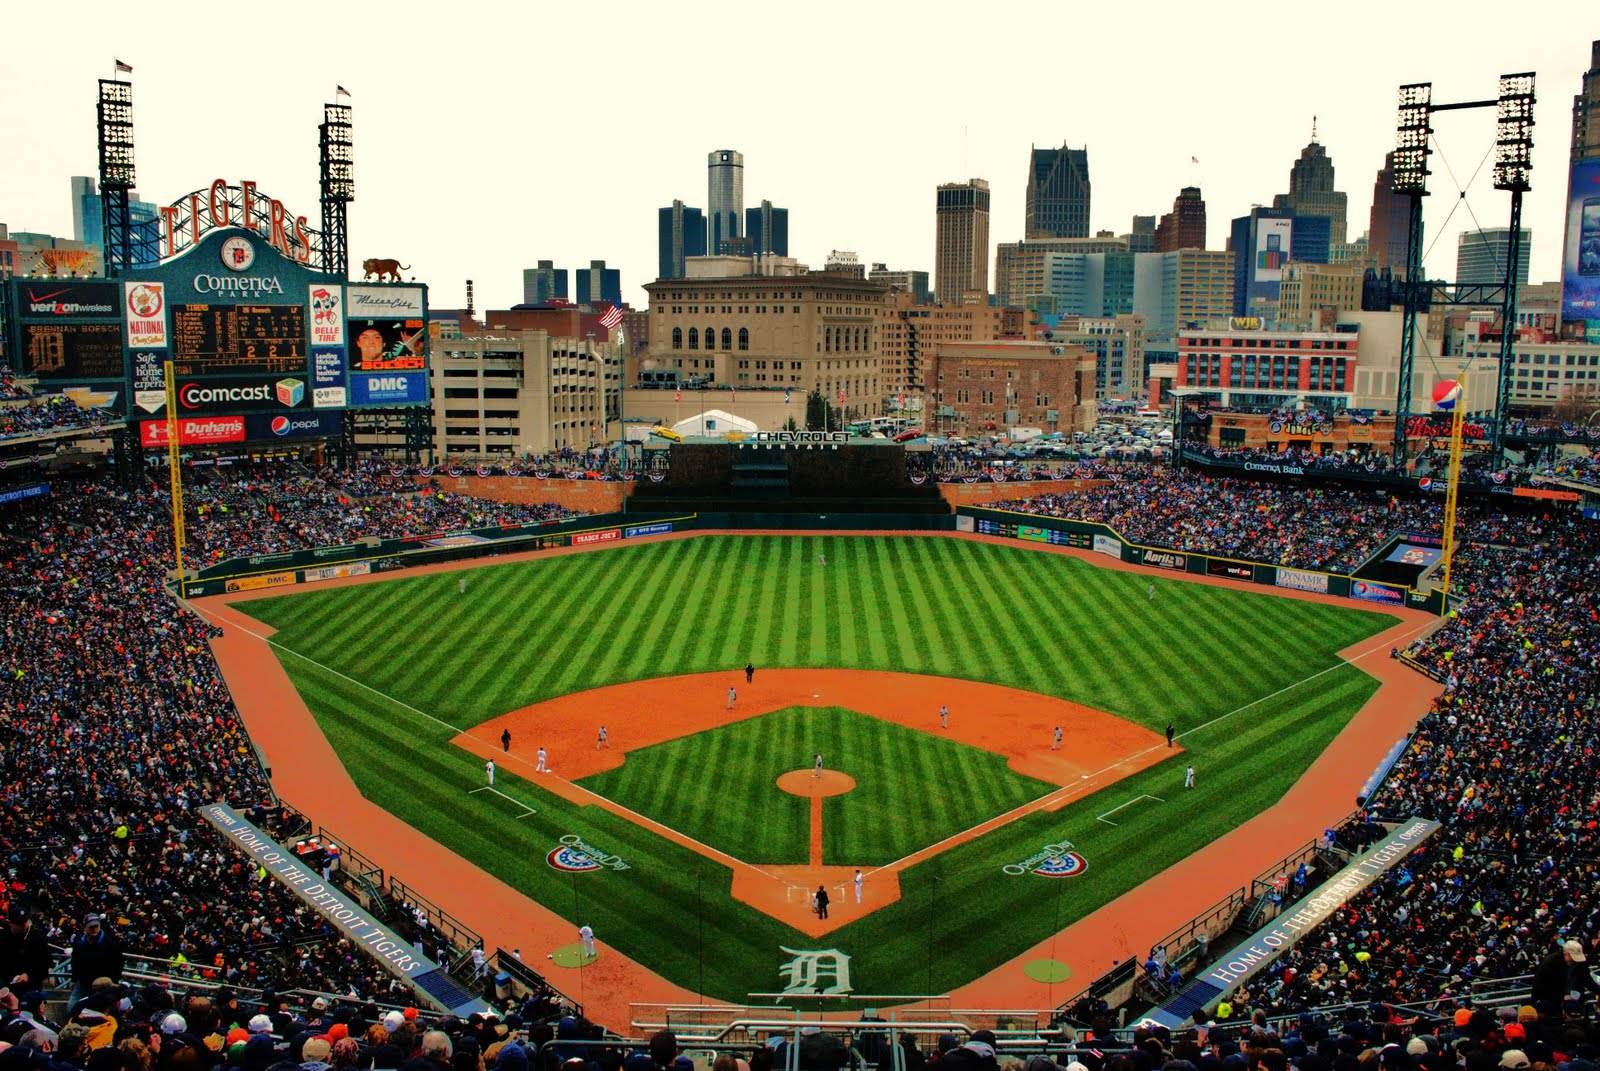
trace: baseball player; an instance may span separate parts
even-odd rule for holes
[[[939,711],[939,718],[941,729],[948,729],[949,725],[949,710],[947,705],[941,704]]]
[[[816,753],[814,759],[813,780],[820,779],[823,771],[823,757],[821,753]]]
[[[859,868],[854,871],[853,882],[855,903],[859,905],[863,902],[864,875]]]
[[[597,954],[593,930],[589,925],[585,924],[579,927],[579,934],[582,956],[586,960],[595,958]]]
[[[730,685],[728,692],[726,709],[731,710],[734,708],[737,696],[736,689]]]
[[[489,759],[484,765],[487,784],[489,787],[493,787],[495,779],[496,766],[493,760]]]
[[[537,749],[536,762],[536,772],[541,773],[548,772],[547,761],[547,750],[542,746]]]
[[[1184,783],[1183,787],[1186,789],[1192,789],[1195,785],[1195,771],[1193,765],[1191,764],[1186,766]]]
[[[503,730],[501,736],[502,750],[508,753],[512,737],[510,730],[508,728]]]
[[[598,730],[596,748],[598,750],[602,748],[609,748],[608,731],[606,725],[601,724]]]
[[[464,576],[458,579],[458,594],[464,594],[466,587],[466,579]]]
[[[1054,727],[1051,751],[1060,751],[1063,738],[1063,729],[1058,725]]]
[[[1154,589],[1153,583],[1147,585],[1147,601],[1153,601],[1155,589]]]

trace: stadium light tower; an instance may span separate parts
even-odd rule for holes
[[[349,274],[348,233],[347,224],[348,204],[354,200],[353,145],[350,105],[336,103],[324,104],[324,119],[319,128],[320,170],[323,243],[322,270],[345,280]]]
[[[1423,293],[1418,285],[1422,281],[1423,229],[1422,198],[1426,196],[1431,129],[1431,82],[1401,85],[1398,94],[1397,128],[1391,191],[1408,199],[1408,230],[1401,345],[1399,361],[1393,448],[1396,463],[1404,463],[1407,447],[1405,420],[1411,409],[1416,322],[1423,300]]]
[[[102,200],[102,246],[104,275],[108,278],[119,276],[132,266],[132,225],[130,207],[130,191],[136,184],[132,114],[131,83],[120,79],[100,79],[97,105],[99,172]]]
[[[1501,76],[1496,109],[1496,136],[1493,184],[1495,189],[1511,192],[1510,215],[1501,316],[1502,325],[1496,410],[1491,467],[1498,472],[1504,461],[1505,416],[1508,410],[1513,371],[1518,278],[1517,270],[1522,250],[1522,196],[1530,189],[1534,95],[1534,73],[1525,72]]]

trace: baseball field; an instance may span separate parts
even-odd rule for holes
[[[1336,654],[1397,622],[1383,613],[1103,568],[1079,558],[960,538],[708,535],[239,601],[236,608],[276,629],[272,648],[363,795],[422,832],[665,978],[719,999],[782,990],[786,949],[834,948],[848,954],[856,992],[943,993],[998,966],[1271,806],[1318,756],[1378,685]],[[817,920],[807,898],[816,883],[832,892],[831,918]],[[855,904],[851,876],[864,872],[864,903]],[[499,766],[491,790],[483,764],[490,756]]]

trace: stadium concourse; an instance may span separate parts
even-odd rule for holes
[[[8,925],[0,934],[0,1067],[110,1071],[292,1066],[526,1071],[574,1058],[600,1071],[679,1067],[675,1042],[657,1037],[644,1052],[578,1046],[601,1030],[540,1000],[515,1016],[463,1022],[382,1009],[416,999],[263,873],[252,870],[192,814],[197,803],[223,798],[274,829],[286,829],[207,645],[214,630],[172,602],[163,585],[171,554],[161,493],[64,479],[48,494],[0,514],[0,555],[8,581],[0,593],[0,699],[6,739],[0,763]],[[1457,578],[1464,601],[1444,627],[1406,653],[1445,687],[1372,809],[1374,818],[1427,814],[1445,825],[1429,846],[1342,911],[1214,1015],[1239,1022],[1200,1034],[1139,1031],[1125,1044],[1111,1040],[1106,1011],[1086,1001],[1075,1010],[1098,1039],[1091,1047],[1055,1046],[1091,1071],[1244,1067],[1325,1071],[1526,1068],[1595,1071],[1597,1025],[1592,956],[1600,923],[1600,734],[1595,703],[1600,687],[1600,529],[1568,510],[1504,512],[1476,502],[1464,508]],[[1432,500],[1121,468],[1109,489],[1012,503],[1011,508],[1107,522],[1137,541],[1317,568],[1357,561],[1388,532],[1438,525]],[[410,492],[378,475],[261,471],[208,478],[196,498],[196,526],[208,554],[229,556],[426,524],[504,516],[512,506]],[[991,1069],[1011,1059],[981,1035],[906,1043],[907,1064]],[[1532,973],[1529,1006],[1473,1009],[1462,999],[1471,980]],[[802,1066],[838,1068],[846,1040],[883,1067],[883,1038],[828,1034],[801,1045]],[[174,981],[165,986],[130,984],[136,956],[152,957]],[[1296,1015],[1328,1004],[1351,1006],[1269,1030],[1266,1012]],[[184,979],[268,993],[186,993]],[[753,1071],[784,1055],[765,1046],[749,1054]],[[1436,1016],[1390,1006],[1428,1001]],[[441,938],[412,930],[425,949]]]

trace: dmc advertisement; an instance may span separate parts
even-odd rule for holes
[[[1293,220],[1287,219],[1261,218],[1256,221],[1256,239],[1253,277],[1255,282],[1280,282],[1284,266],[1289,261]]]
[[[1351,582],[1350,596],[1356,599],[1394,605],[1403,605],[1404,599],[1401,590],[1383,585],[1361,580],[1356,580]]]
[[[1600,158],[1575,163],[1571,170],[1562,273],[1562,320],[1590,321],[1591,330],[1600,319]]]
[[[415,371],[351,376],[349,384],[349,406],[354,407],[383,407],[424,404],[429,400],[428,373]]]

